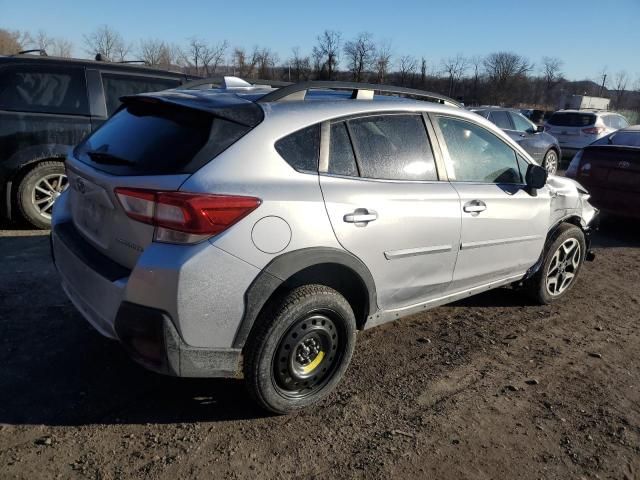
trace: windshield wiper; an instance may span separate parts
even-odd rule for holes
[[[85,153],[90,157],[92,161],[103,164],[122,165],[135,165],[135,163],[129,160],[109,153],[97,151],[92,150]]]

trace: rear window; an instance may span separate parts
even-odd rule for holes
[[[6,67],[0,70],[0,109],[18,111],[83,115],[89,115],[86,85],[83,68],[21,65],[13,67]]]
[[[577,113],[555,113],[549,118],[548,123],[551,125],[557,126],[578,127],[582,127],[595,124],[597,116],[593,114]]]
[[[596,141],[591,145],[612,145],[631,146],[640,147],[640,132],[616,132]]]
[[[118,175],[153,175],[187,173],[192,173],[223,151],[251,129],[228,120],[215,117],[206,112],[171,105],[134,102],[120,110],[100,128],[77,147],[75,154],[80,160],[102,170]]]

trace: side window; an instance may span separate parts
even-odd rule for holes
[[[123,96],[163,90],[176,87],[180,85],[180,81],[176,79],[166,79],[150,77],[125,76],[123,75],[103,73],[102,78],[108,115],[111,116],[121,103],[119,99]]]
[[[621,116],[619,116],[618,119],[618,128],[626,128],[630,125],[629,124],[625,118]]]
[[[609,115],[607,115],[602,117],[603,123],[604,123],[606,127],[613,128],[615,128],[613,120],[613,116]]]
[[[518,113],[510,112],[511,117],[513,121],[516,131],[525,132],[529,131],[534,127],[525,117]]]
[[[356,119],[348,122],[351,135],[362,177],[381,179],[400,180],[437,180],[437,174],[433,154],[422,116],[418,115],[382,115]]]
[[[505,111],[491,111],[489,116],[489,120],[496,124],[499,128],[504,129],[509,129],[509,130],[513,129],[508,113]]]
[[[320,139],[320,125],[314,125],[293,133],[277,141],[275,147],[278,153],[295,169],[299,171],[317,173],[318,166]]]
[[[519,184],[523,182],[515,151],[492,133],[480,126],[464,120],[447,117],[437,117],[450,158],[449,174],[452,181],[512,184]]]
[[[352,176],[358,176],[358,172],[354,154],[345,123],[343,122],[331,125],[330,139],[329,162],[328,173],[339,175]]]
[[[0,69],[0,109],[35,112],[85,115],[89,115],[86,84],[83,68],[66,67],[21,65]]]

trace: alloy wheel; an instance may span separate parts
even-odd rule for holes
[[[43,177],[38,180],[32,192],[31,199],[33,205],[38,212],[45,218],[50,219],[53,205],[55,201],[68,186],[68,180],[65,174],[51,174]]]
[[[557,172],[558,164],[558,158],[557,154],[554,150],[550,150],[545,157],[544,166],[549,174],[554,174]]]
[[[553,296],[558,296],[568,289],[575,279],[581,260],[581,251],[580,244],[576,238],[567,238],[559,247],[554,254],[549,265],[546,277],[546,287],[549,294]]]

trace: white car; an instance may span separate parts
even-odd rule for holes
[[[545,123],[545,131],[555,137],[558,141],[564,156],[572,156],[578,151],[595,141],[621,128],[626,128],[629,124],[625,117],[616,113],[592,110],[560,110],[552,115]]]

